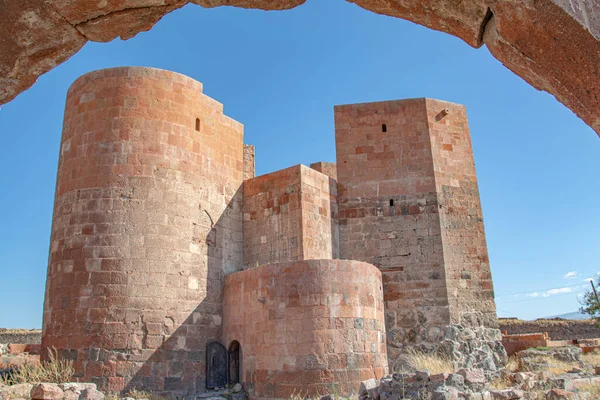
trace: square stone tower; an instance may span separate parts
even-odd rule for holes
[[[388,351],[391,367],[406,347],[418,346],[433,350],[448,336],[447,327],[451,325],[480,329],[495,328],[497,324],[492,284],[470,136],[465,106],[429,99],[410,99],[406,100],[336,106],[335,111],[339,205],[340,258],[369,262],[379,267],[383,273]]]

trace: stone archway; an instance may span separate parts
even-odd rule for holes
[[[485,44],[498,60],[537,89],[549,92],[574,112],[600,135],[600,0],[347,0],[371,11],[408,20],[458,37],[475,48]],[[93,0],[30,0],[16,1],[0,0],[0,104],[6,103],[34,84],[38,77],[74,55],[88,40],[106,42],[118,37],[128,39],[143,31],[149,30],[162,16],[190,2],[186,0],[111,0],[100,2]],[[289,9],[303,4],[306,0],[191,0],[202,7],[232,6],[270,10]]]

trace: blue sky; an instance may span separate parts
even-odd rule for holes
[[[0,327],[40,328],[58,154],[66,90],[77,77],[91,70],[122,65],[144,65],[177,71],[203,82],[205,93],[223,103],[227,114],[245,125],[245,142],[256,145],[257,172],[261,174],[299,163],[335,161],[333,105],[339,104],[419,97],[431,97],[465,104],[468,110],[499,315],[533,318],[575,311],[579,306],[576,295],[587,287],[585,280],[600,270],[600,182],[597,176],[600,166],[600,141],[594,132],[550,95],[535,90],[496,61],[486,49],[473,49],[458,39],[402,20],[376,15],[341,0],[308,0],[306,4],[288,12],[266,12],[229,8],[205,9],[189,5],[166,16],[153,30],[126,41],[116,40],[108,44],[88,43],[77,55],[39,79],[36,85],[0,109],[0,132],[4,149],[0,188]]]

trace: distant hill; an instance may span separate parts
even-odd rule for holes
[[[587,314],[582,314],[578,311],[574,311],[574,312],[551,316],[552,317],[545,317],[548,318],[560,318],[568,320],[584,320],[591,319],[589,315]]]

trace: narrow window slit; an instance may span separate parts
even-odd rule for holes
[[[385,133],[387,132],[387,126],[386,124],[382,124],[382,132]]]
[[[392,206],[394,206],[394,200],[392,199],[389,200],[389,205]]]
[[[200,131],[200,119],[198,118],[196,118],[195,125],[195,129],[196,131]]]

